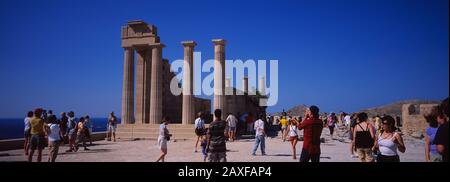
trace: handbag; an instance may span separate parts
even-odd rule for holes
[[[170,134],[165,137],[167,141],[170,141],[170,139],[172,135]]]

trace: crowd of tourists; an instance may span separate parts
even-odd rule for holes
[[[347,130],[350,141],[350,151],[351,157],[358,157],[361,162],[400,162],[399,152],[404,154],[407,150],[400,127],[401,125],[400,118],[388,115],[369,117],[367,113],[361,112],[350,114],[342,113],[338,116],[334,113],[326,113],[320,114],[318,107],[313,105],[306,109],[302,117],[292,117],[283,112],[281,117],[274,122],[280,126],[280,137],[283,142],[289,141],[293,160],[297,159],[296,145],[301,138],[303,142],[299,162],[320,162],[322,135],[323,128],[328,128],[330,137],[333,138],[335,128]],[[87,142],[92,145],[92,131],[93,125],[88,115],[76,120],[74,111],[62,112],[58,120],[51,110],[47,111],[39,108],[33,111],[29,111],[25,120],[25,138],[24,151],[31,163],[33,156],[37,150],[37,161],[42,161],[42,151],[47,145],[49,149],[49,162],[54,162],[58,154],[59,146],[67,143],[70,149],[65,152],[77,152],[81,145],[87,151]],[[207,126],[205,122],[207,113],[199,112],[195,121],[195,133],[197,137],[194,148],[194,153],[198,152],[199,143],[201,148],[201,157],[203,161],[216,162],[227,162],[226,142],[232,142],[238,139],[236,130],[240,119],[229,112],[222,120],[222,110],[216,109],[213,114],[214,120]],[[448,162],[448,141],[449,99],[447,98],[440,104],[432,109],[431,113],[423,116],[429,124],[425,132],[425,162]],[[253,148],[250,154],[256,156],[259,148],[262,156],[266,155],[266,149],[265,140],[268,135],[270,124],[274,118],[262,113],[247,127],[251,127],[254,132],[254,141]],[[164,162],[167,154],[168,142],[172,136],[167,126],[171,122],[169,117],[164,117],[159,129],[157,145],[161,153],[156,162]],[[108,118],[107,140],[116,142],[115,133],[118,120],[112,111]],[[303,130],[303,137],[298,133]]]
[[[33,157],[36,151],[37,153],[37,162],[42,162],[42,151],[48,146],[49,154],[48,162],[55,162],[59,152],[59,147],[62,145],[67,144],[69,149],[64,152],[77,152],[81,146],[86,151],[90,150],[87,143],[92,144],[93,123],[88,115],[78,118],[75,117],[75,113],[73,111],[65,112],[61,112],[60,117],[55,116],[52,110],[47,111],[41,108],[38,108],[33,111],[29,111],[24,120],[24,151],[29,162],[33,162]],[[111,134],[115,140],[115,130],[117,119],[112,111],[108,119],[108,140],[111,140]]]

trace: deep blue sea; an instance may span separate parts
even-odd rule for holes
[[[8,139],[23,138],[24,132],[24,118],[4,118],[0,119],[0,140],[4,139]],[[106,131],[107,123],[107,118],[91,118],[91,120],[93,124],[93,132],[102,131]]]

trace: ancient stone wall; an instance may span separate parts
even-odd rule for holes
[[[418,105],[412,104],[404,104],[402,107],[402,118],[403,124],[402,131],[404,134],[412,136],[418,138],[422,138],[424,134],[426,127],[428,127],[428,124],[423,116],[430,113],[433,107],[437,106],[437,104],[422,104]]]

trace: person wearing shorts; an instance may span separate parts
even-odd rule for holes
[[[30,130],[31,132],[31,126],[30,122],[34,114],[33,111],[29,111],[27,114],[27,116],[24,120],[24,147],[25,155],[27,155],[29,154],[29,150],[30,144],[31,135]]]
[[[28,161],[32,163],[32,158],[35,151],[35,150],[39,150],[38,151],[37,163],[42,161],[42,151],[45,147],[46,143],[44,129],[44,120],[42,119],[41,118],[43,111],[41,108],[35,109],[34,116],[31,120],[30,123],[31,127],[30,132],[31,136],[30,147],[30,152],[28,156]]]
[[[116,115],[115,117],[114,112],[111,112],[109,117],[108,118],[108,127],[107,140],[110,141],[111,141],[111,135],[113,138],[113,142],[117,141],[116,140],[115,136],[117,121]]]
[[[234,115],[230,113],[227,118],[226,121],[228,125],[228,130],[229,136],[228,134],[230,141],[234,141],[236,138],[235,133],[236,135],[236,131],[237,119]]]

